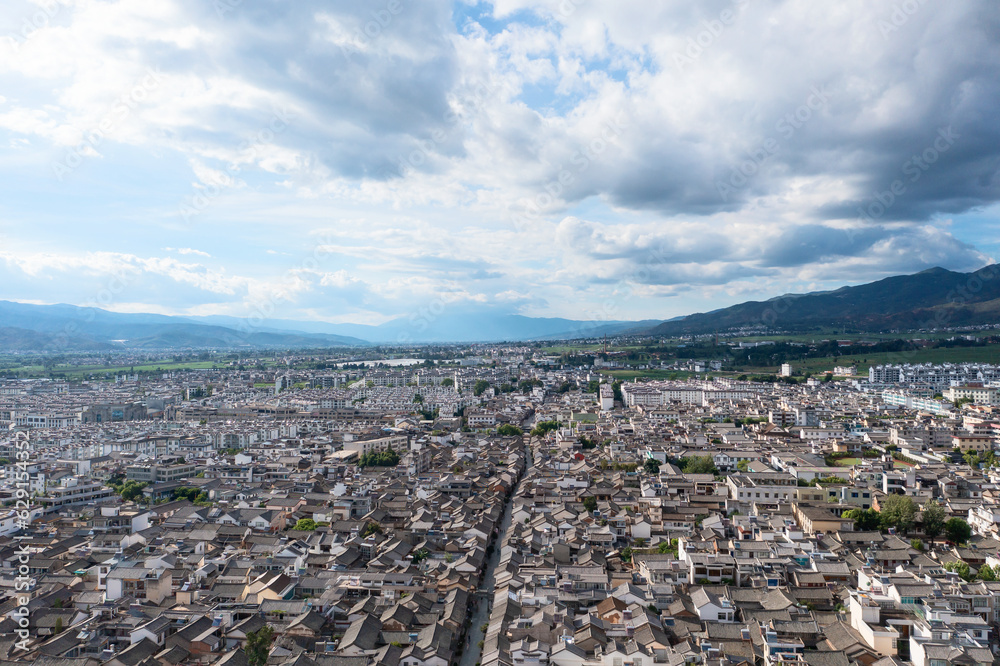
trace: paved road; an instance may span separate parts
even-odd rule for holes
[[[466,635],[465,649],[458,666],[474,666],[480,659],[480,650],[478,643],[485,638],[480,626],[488,622],[496,583],[495,578],[495,572],[500,560],[501,550],[501,545],[511,526],[511,507],[520,485],[520,480],[505,505],[493,553],[487,562],[484,576],[478,588],[481,592],[477,594],[477,604],[475,612],[471,615],[471,624]],[[527,456],[525,472],[521,479],[533,465],[533,460],[527,447],[525,451]]]

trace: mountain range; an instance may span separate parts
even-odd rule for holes
[[[994,264],[967,274],[935,267],[912,275],[895,276],[862,285],[845,287],[830,291],[784,295],[764,301],[751,301],[706,313],[694,314],[655,326],[650,332],[655,335],[702,334],[742,329],[761,328],[791,332],[827,328],[841,328],[867,332],[955,327],[1000,323],[1000,265]]]
[[[284,320],[268,320],[260,326],[249,326],[247,320],[223,315],[196,317],[124,313],[67,305],[41,305],[0,301],[0,349],[23,351],[104,351],[124,347],[142,349],[210,348],[306,348],[378,344],[560,339],[616,335],[628,330],[646,330],[660,322],[582,321],[554,318],[535,318],[507,314],[452,312],[412,319],[398,318],[377,326]]]
[[[938,268],[830,291],[785,295],[763,301],[751,301],[718,310],[668,320],[620,321],[584,321],[458,310],[394,319],[378,326],[274,319],[255,327],[247,325],[247,320],[221,315],[195,317],[124,313],[67,305],[42,305],[0,301],[0,349],[23,351],[105,351],[118,348],[157,349],[202,348],[307,348],[380,344],[519,341],[591,338],[629,334],[670,336],[744,330],[797,331],[838,328],[869,332],[991,324],[1000,321],[1000,265],[991,265],[968,274]]]

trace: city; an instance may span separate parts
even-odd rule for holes
[[[3,0],[0,16],[0,666],[1000,666],[1000,3],[996,0],[658,0]]]
[[[441,359],[396,358],[319,362],[317,354],[247,356],[207,369],[155,371],[70,381],[38,377],[0,380],[0,451],[5,467],[3,533],[9,655],[22,659],[120,664],[246,663],[255,649],[272,664],[760,664],[991,664],[998,640],[1000,564],[999,366],[975,363],[872,365],[865,374],[845,365],[805,377],[786,362],[769,382],[740,379],[714,361],[671,363],[676,379],[615,380],[632,340],[579,344],[571,355],[533,344],[456,346],[439,350]],[[20,580],[30,579],[27,622],[19,640],[15,601]]]

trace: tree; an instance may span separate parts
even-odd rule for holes
[[[143,495],[142,489],[146,487],[146,483],[141,483],[133,480],[127,482],[121,487],[120,494],[124,501],[133,501]]]
[[[442,380],[441,385],[443,387],[452,387],[456,384],[455,383],[453,378],[446,378]]]
[[[718,470],[715,465],[713,458],[709,455],[704,456],[695,456],[682,459],[680,467],[684,473],[693,474],[717,474]]]
[[[298,520],[293,528],[294,530],[305,531],[315,531],[317,528],[317,524],[313,519],[307,518],[303,518]]]
[[[923,509],[921,522],[924,533],[928,538],[933,539],[939,536],[944,528],[946,517],[946,513],[943,507],[938,503],[933,501],[926,504]]]
[[[266,625],[259,630],[247,633],[246,640],[245,650],[248,666],[266,666],[270,648],[274,638],[274,629],[270,625]]]
[[[519,428],[511,424],[501,424],[497,429],[497,434],[501,436],[519,436],[523,434],[523,431]]]
[[[561,425],[558,421],[553,420],[549,421],[544,421],[536,423],[530,434],[533,436],[543,437],[550,432],[558,429]]]
[[[625,547],[621,552],[621,557],[622,561],[627,562],[632,562],[633,549],[630,547]]]
[[[954,562],[949,562],[944,565],[945,570],[957,573],[964,581],[971,581],[972,577],[971,571],[969,565],[963,561],[952,561]]]
[[[988,564],[984,564],[979,570],[977,574],[977,578],[982,581],[991,582],[997,581],[999,572]]]
[[[972,529],[966,521],[960,518],[955,517],[948,520],[944,525],[944,531],[947,538],[954,543],[959,544],[967,542],[972,535]]]
[[[744,473],[748,472],[749,468],[749,461],[745,460],[746,459],[742,459],[737,462],[737,470]]]
[[[594,512],[597,508],[597,502],[596,498],[592,496],[588,496],[583,499],[582,503],[584,507],[588,512]]]
[[[412,402],[418,404],[423,404],[424,402],[424,397],[419,393],[415,393]]]
[[[643,464],[643,468],[647,473],[651,475],[655,475],[659,473],[660,462],[654,458],[647,458]]]
[[[474,396],[478,397],[482,395],[490,386],[489,382],[485,380],[477,380],[474,385],[473,390]]]
[[[891,494],[886,496],[881,502],[882,526],[888,528],[892,527],[904,532],[912,527],[916,513],[916,504],[912,498],[904,495]]]
[[[658,554],[673,554],[676,558],[678,554],[679,541],[675,538],[668,541],[661,541],[657,547]]]
[[[373,534],[377,533],[381,534],[383,530],[379,523],[373,522],[369,522],[365,527],[360,534],[361,538],[365,538]]]
[[[963,453],[963,458],[970,467],[974,469],[978,469],[980,461],[978,454],[974,451],[970,450]]]
[[[412,556],[411,560],[413,564],[418,564],[422,561],[428,558],[430,554],[427,549],[422,548],[415,552]]]
[[[851,509],[843,512],[843,518],[855,521],[855,529],[859,531],[867,531],[878,530],[882,523],[881,516],[879,512],[872,509]]]
[[[61,616],[56,618],[54,630],[54,634],[59,635],[63,630],[63,619]]]
[[[365,467],[377,466],[382,467],[394,467],[399,463],[400,455],[391,446],[387,450],[378,452],[372,451],[361,456],[359,460],[359,467]]]

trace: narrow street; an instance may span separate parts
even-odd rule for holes
[[[494,543],[494,550],[487,562],[485,572],[482,581],[478,587],[476,611],[472,614],[466,637],[465,648],[458,666],[473,666],[480,661],[481,651],[478,643],[485,638],[480,626],[488,622],[495,588],[495,572],[500,560],[502,543],[510,529],[512,520],[511,511],[513,501],[522,482],[518,481],[508,501],[506,502],[499,527],[499,532]],[[526,465],[522,480],[533,466],[533,458],[530,452],[530,447],[525,446]]]

